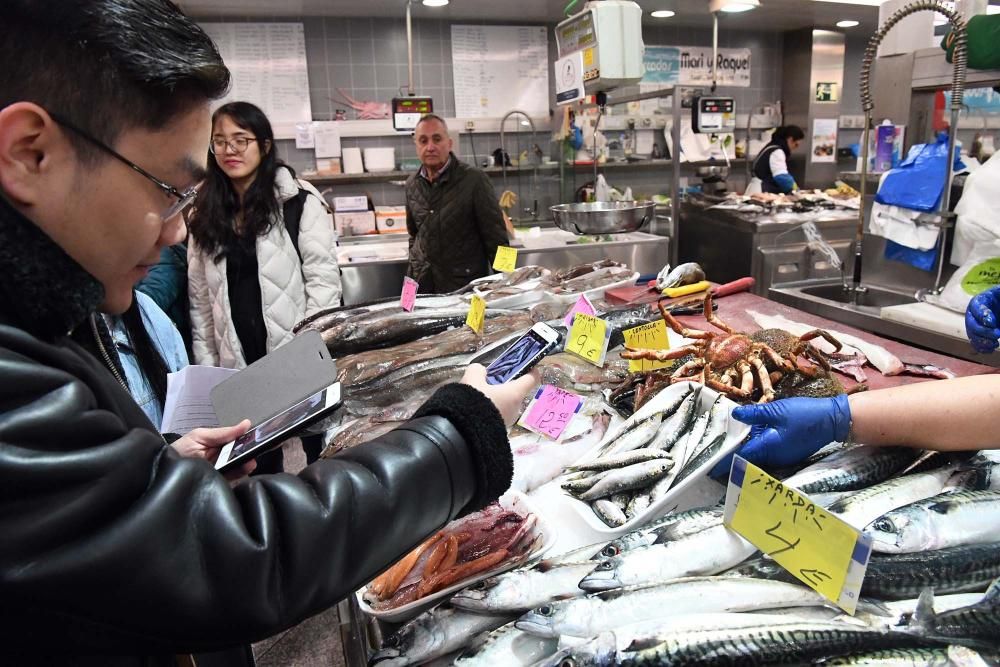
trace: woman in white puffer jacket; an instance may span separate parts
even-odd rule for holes
[[[341,285],[331,216],[319,193],[308,184],[297,180],[292,169],[277,159],[271,125],[260,108],[245,102],[232,102],[221,107],[214,113],[208,176],[201,189],[189,225],[188,271],[194,363],[241,369],[292,339],[292,326],[317,310],[341,304]],[[300,211],[296,249],[283,214],[285,203],[297,197]],[[281,449],[258,459],[258,472],[281,471]],[[318,443],[307,443],[308,458],[315,458]]]

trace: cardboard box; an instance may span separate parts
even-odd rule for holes
[[[338,236],[356,236],[377,233],[375,214],[371,211],[341,212],[334,212],[335,228]]]
[[[367,196],[362,195],[357,196],[353,196],[333,197],[333,204],[334,210],[343,212],[358,211],[367,211],[369,208]]]
[[[394,233],[406,233],[406,211],[405,206],[376,206],[375,210],[376,226],[379,234]]]

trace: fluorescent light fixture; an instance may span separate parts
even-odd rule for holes
[[[422,0],[422,5],[430,7],[438,7],[445,6],[449,4],[449,0]]]
[[[836,26],[842,28],[850,28],[855,27],[859,25],[859,21],[855,20],[841,20],[836,23]]]
[[[876,7],[881,5],[887,0],[812,0],[815,2],[824,2],[842,4],[848,4],[870,6],[874,6]]]
[[[710,0],[709,5],[711,12],[739,13],[748,11],[756,8],[760,6],[760,0]]]
[[[675,16],[675,12],[671,10],[658,10],[651,12],[651,16],[655,18],[669,18]]]

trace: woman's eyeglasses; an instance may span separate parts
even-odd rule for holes
[[[241,136],[228,139],[219,138],[211,140],[210,149],[213,155],[218,155],[224,153],[227,146],[236,154],[241,154],[245,152],[251,142],[256,141],[255,137],[245,137]]]

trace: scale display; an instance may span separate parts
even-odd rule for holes
[[[392,102],[393,120],[393,128],[398,131],[413,131],[422,116],[433,112],[432,97],[405,97],[403,98],[393,98]]]
[[[726,133],[734,131],[736,125],[735,102],[734,98],[726,97],[696,97],[692,106],[692,127],[696,133]]]

